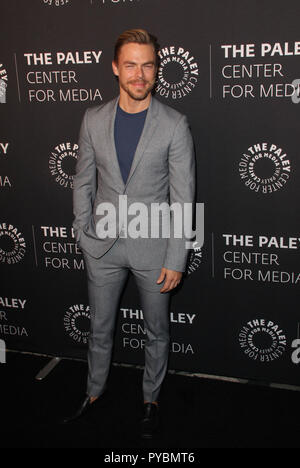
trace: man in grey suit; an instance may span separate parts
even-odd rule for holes
[[[144,30],[130,30],[123,33],[117,40],[112,68],[119,81],[120,95],[115,99],[103,105],[87,109],[81,126],[79,142],[79,155],[74,182],[74,229],[77,240],[83,252],[87,272],[89,297],[91,312],[91,330],[89,342],[87,395],[75,415],[67,418],[66,422],[76,419],[100,401],[105,388],[110,366],[113,343],[113,335],[119,300],[129,271],[134,275],[140,295],[146,333],[145,364],[143,379],[144,413],[142,432],[143,437],[151,437],[157,425],[158,397],[167,368],[169,349],[169,321],[168,312],[170,293],[181,281],[187,259],[186,236],[175,235],[176,227],[171,221],[174,216],[173,210],[161,210],[159,220],[149,215],[145,221],[145,215],[153,207],[171,205],[181,208],[186,204],[193,204],[195,184],[195,174],[193,144],[186,117],[175,110],[161,103],[152,96],[158,65],[158,47],[155,38]],[[162,229],[165,222],[169,223],[168,235],[163,235]],[[133,219],[138,208],[143,214],[144,218]],[[148,222],[146,230],[141,228],[144,221]]]

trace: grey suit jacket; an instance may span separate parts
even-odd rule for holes
[[[79,138],[79,154],[74,179],[73,202],[75,218],[73,224],[76,239],[83,251],[96,258],[103,256],[117,239],[124,223],[123,215],[119,216],[120,194],[128,205],[142,201],[151,210],[151,203],[181,203],[193,203],[195,187],[195,165],[193,143],[186,117],[152,97],[144,127],[132,164],[126,185],[124,184],[119,166],[114,140],[114,123],[119,97],[103,105],[88,108],[83,118]],[[143,269],[154,269],[164,267],[178,271],[185,271],[188,252],[184,238],[175,237],[171,228],[171,235],[167,238],[160,234],[158,238],[147,237],[128,238],[128,252],[132,267]],[[115,208],[117,228],[116,236],[105,238],[97,229],[104,214],[97,214],[97,207],[104,202],[112,204]],[[149,234],[152,228],[149,221]]]

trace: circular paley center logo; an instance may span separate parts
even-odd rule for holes
[[[264,363],[273,361],[281,357],[284,353],[286,349],[287,339],[282,329],[276,324],[274,322],[263,319],[256,319],[251,321],[250,321],[240,330],[239,337],[239,343],[244,352],[250,359]]]
[[[286,154],[283,149],[274,144],[264,143],[259,143],[248,148],[248,152],[243,155],[239,163],[239,171],[240,177],[246,187],[255,192],[265,194],[273,193],[283,188],[290,178],[291,170],[291,164]]]
[[[64,327],[70,338],[72,338],[75,342],[83,344],[87,344],[90,332],[90,307],[82,304],[76,304],[69,307],[64,316]]]
[[[199,268],[202,263],[202,249],[198,247],[197,246],[197,241],[193,246],[193,248],[190,253],[188,257],[187,268],[187,275],[189,275],[193,273]]]
[[[7,72],[2,63],[0,63],[0,98],[2,103],[6,96],[6,92],[8,80],[8,77]]]
[[[22,233],[15,227],[13,225],[4,223],[0,223],[0,263],[15,264],[19,262],[24,258],[26,251],[26,243]]]
[[[161,49],[159,52],[160,62],[155,90],[158,95],[166,98],[181,99],[190,94],[197,85],[199,77],[199,67],[192,53],[182,47],[169,46]]]
[[[55,7],[62,6],[69,4],[72,1],[70,0],[42,0],[44,4],[51,6],[57,6]]]
[[[78,144],[68,143],[62,143],[56,146],[52,152],[49,161],[49,168],[51,174],[59,185],[65,188],[73,188],[73,180],[75,173],[76,162],[78,158]]]

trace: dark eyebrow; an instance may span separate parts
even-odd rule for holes
[[[150,61],[142,64],[143,65],[147,65],[152,64],[150,65],[155,65],[155,62],[154,61]],[[125,61],[124,64],[131,64],[136,65],[136,62],[129,61]]]

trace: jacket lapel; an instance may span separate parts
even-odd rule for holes
[[[120,192],[123,192],[125,187],[120,168],[118,159],[115,145],[114,130],[115,119],[116,115],[117,107],[119,101],[119,97],[110,102],[111,108],[109,109],[107,123],[108,124],[106,128],[107,132],[107,136],[108,156],[110,162],[112,166],[112,173]]]
[[[142,134],[139,141],[132,163],[129,175],[126,183],[126,187],[128,186],[129,182],[137,167],[142,158],[145,151],[152,138],[154,132],[156,128],[158,122],[157,118],[158,108],[157,103],[153,97],[152,97],[150,105],[147,114]]]
[[[114,133],[114,126],[117,108],[119,101],[119,97],[111,101],[109,110],[108,111],[108,115],[106,131],[107,135],[107,141],[109,160],[111,163],[115,181],[119,189],[119,191],[123,193],[143,156],[144,153],[152,137],[158,122],[157,119],[158,107],[157,103],[153,97],[149,106],[144,126],[132,163],[129,175],[125,186],[122,176],[116,151]]]

